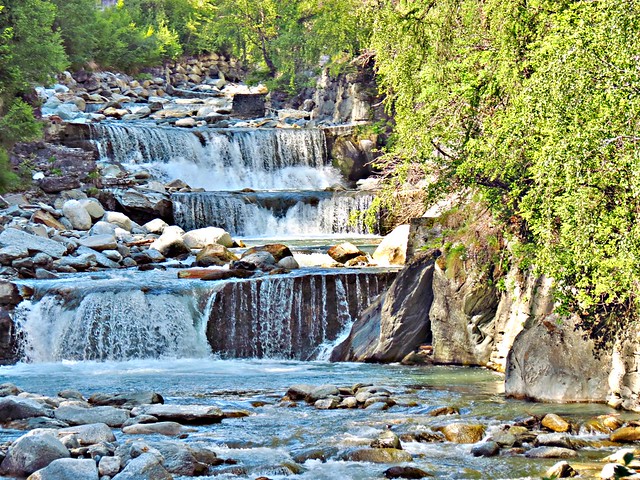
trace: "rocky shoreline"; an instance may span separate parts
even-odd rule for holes
[[[610,479],[626,468],[628,477],[635,472],[634,449],[621,449],[611,455],[611,448],[638,441],[640,428],[635,421],[624,421],[616,415],[601,415],[578,422],[552,413],[513,420],[497,426],[464,420],[456,406],[446,406],[423,409],[409,393],[371,384],[339,385],[292,385],[275,403],[251,399],[249,409],[223,409],[207,404],[166,404],[161,394],[150,392],[94,394],[87,398],[76,390],[63,390],[53,397],[24,392],[11,383],[0,386],[0,422],[5,430],[28,432],[0,446],[0,470],[1,474],[34,480],[91,479],[170,479],[174,476],[191,476],[235,474],[242,477],[251,473],[238,459],[220,457],[202,429],[221,423],[240,422],[247,416],[258,415],[265,406],[288,409],[295,408],[308,417],[327,410],[364,409],[372,419],[378,412],[396,408],[415,409],[406,419],[377,431],[368,441],[346,448],[308,445],[291,452],[291,461],[270,467],[288,475],[304,473],[306,461],[364,462],[380,465],[379,476],[389,478],[425,478],[433,475],[415,463],[421,457],[408,452],[405,448],[417,444],[458,444],[464,447],[464,455],[501,458],[519,456],[531,462],[552,459],[560,460],[546,472],[547,477],[565,478],[577,475]],[[415,429],[416,415],[437,420],[430,428]],[[604,451],[589,462],[578,458],[583,451]]]

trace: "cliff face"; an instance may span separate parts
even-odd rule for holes
[[[478,271],[472,256],[461,262],[452,262],[432,251],[415,255],[385,293],[356,322],[349,338],[334,351],[333,360],[392,362],[397,361],[413,361],[417,357],[428,363],[484,366],[505,373],[505,392],[509,396],[540,401],[563,402],[607,402],[616,407],[640,411],[640,345],[638,331],[630,332],[627,338],[618,340],[612,348],[596,347],[578,327],[576,317],[562,318],[555,314],[552,282],[547,278],[511,268],[502,278],[499,289]],[[421,246],[411,245],[409,251],[419,251]],[[411,354],[421,346],[422,355]],[[410,242],[420,236],[410,235]]]

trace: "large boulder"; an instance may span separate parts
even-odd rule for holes
[[[217,244],[210,244],[201,249],[196,256],[196,265],[200,267],[219,266],[226,265],[226,264],[238,259],[238,258],[224,246]]]
[[[596,356],[594,341],[585,339],[583,332],[576,328],[577,320],[574,316],[561,318],[553,314],[540,318],[533,317],[529,320],[522,331],[516,338],[507,359],[505,386],[505,393],[510,397],[556,402],[603,402],[607,399],[609,370],[611,363],[611,355],[605,351]]]
[[[260,251],[265,251],[271,254],[278,263],[285,258],[293,256],[292,252],[286,245],[282,244],[267,244],[267,245],[252,247],[248,249],[244,252],[243,257],[247,256]]]
[[[414,261],[402,270],[386,292],[373,302],[354,324],[348,338],[334,350],[331,357],[332,361],[375,361],[388,362],[399,361],[423,344],[431,341],[430,311],[434,295],[432,285],[435,259],[440,252],[433,251],[417,256]]]
[[[62,209],[63,213],[74,229],[86,231],[90,229],[92,225],[92,218],[83,205],[77,200],[69,200],[64,203]]]
[[[113,442],[116,440],[112,430],[109,426],[103,423],[97,423],[93,424],[88,424],[58,429],[56,433],[59,438],[62,438],[69,435],[73,435],[82,446],[87,446],[107,442]]]
[[[157,218],[170,222],[173,218],[173,204],[167,194],[153,190],[140,188],[130,188],[126,190],[119,190],[114,192],[114,199],[118,203],[119,207],[138,223],[143,224]]]
[[[43,433],[31,432],[22,436],[12,444],[0,466],[0,472],[6,475],[13,475],[25,477],[40,469],[45,467],[55,460],[70,457],[70,452],[52,433]]]
[[[150,248],[158,251],[166,257],[172,257],[191,252],[190,248],[185,244],[183,239],[184,231],[179,227],[175,226],[171,226],[165,228],[161,236],[150,245]]]
[[[373,255],[373,259],[376,264],[385,266],[392,265],[404,265],[406,259],[407,247],[410,225],[399,225],[390,233],[385,237],[376,249]]]
[[[79,459],[63,458],[54,461],[44,468],[37,471],[27,478],[30,480],[99,480],[99,475],[96,463],[93,459]]]
[[[141,415],[139,414],[151,415],[162,421],[175,421],[183,424],[204,425],[219,423],[226,417],[223,411],[217,407],[200,405],[167,405],[157,404],[137,407],[132,410],[132,415]]]
[[[139,456],[129,461],[123,470],[112,478],[115,480],[172,480],[173,476],[163,467],[159,458],[155,455],[151,453],[144,453]]]
[[[127,231],[131,231],[133,224],[132,220],[126,215],[124,213],[112,211],[106,211],[102,219],[103,221],[117,226]]]
[[[434,299],[430,313],[431,329],[433,336],[433,359],[439,363],[474,365],[485,365],[489,362],[494,344],[494,320],[500,298],[497,289],[489,284],[484,277],[477,277],[473,269],[467,272],[451,251],[446,259],[443,255],[434,268],[433,283]]]
[[[189,231],[183,235],[184,242],[189,248],[194,249],[204,248],[206,245],[217,244],[229,248],[233,246],[233,241],[229,233],[223,229],[215,227],[208,227]]]
[[[0,398],[0,422],[7,422],[12,420],[36,417],[51,416],[51,409],[44,406],[45,405],[33,399],[14,396],[8,396]]]
[[[101,406],[90,408],[81,407],[79,406],[70,405],[58,407],[55,411],[55,418],[71,425],[81,425],[103,423],[113,427],[119,427],[130,418],[129,411],[109,406]]]
[[[364,255],[364,253],[356,246],[349,242],[344,242],[344,243],[330,247],[327,253],[334,260],[339,263],[345,263],[349,260]]]
[[[30,254],[41,252],[46,254],[53,258],[61,258],[66,252],[66,247],[62,244],[56,241],[35,235],[30,234],[13,228],[6,228],[0,235],[0,247],[7,247],[9,246],[26,249]]]

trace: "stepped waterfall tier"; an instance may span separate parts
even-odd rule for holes
[[[313,357],[323,343],[333,341],[368,304],[370,299],[384,290],[394,276],[393,272],[324,271],[317,271],[214,283],[197,281],[178,280],[168,272],[151,272],[145,275],[115,276],[89,280],[85,277],[80,286],[77,279],[36,283],[33,298],[17,307],[16,320],[23,358],[32,362],[71,360],[127,360],[145,358],[185,358],[204,357],[212,353],[229,358],[274,358],[307,359]]]
[[[131,125],[109,124],[91,126],[91,136],[102,160],[119,162],[126,165],[148,168],[167,179],[180,178],[192,186],[214,191],[249,188],[260,190],[302,189],[317,190],[341,183],[340,173],[328,164],[324,132],[319,129],[199,129],[189,130],[136,123]]]
[[[371,204],[374,196],[366,192],[328,192],[324,191],[312,192],[242,192],[232,193],[210,192],[185,194],[179,193],[172,196],[176,223],[186,229],[202,228],[214,224],[236,235],[247,236],[260,236],[267,232],[272,236],[338,234],[360,234],[377,233],[374,226],[374,232],[359,218],[352,219],[352,213],[366,210]]]

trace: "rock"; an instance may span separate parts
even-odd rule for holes
[[[20,388],[15,385],[11,383],[2,383],[4,384],[0,384],[0,397],[15,396],[16,396],[23,392]]]
[[[200,425],[206,425],[219,423],[226,417],[224,412],[216,407],[200,405],[150,405],[148,406],[142,406],[134,408],[131,413],[135,415],[145,414],[154,416],[162,421],[175,421],[183,424]]]
[[[142,226],[147,232],[154,234],[161,234],[165,228],[169,226],[164,220],[158,218],[148,222]]]
[[[149,404],[164,404],[164,399],[160,394],[153,392],[130,392],[132,393],[108,394],[93,394],[88,400],[89,403],[97,406],[123,406],[128,407]]]
[[[348,461],[362,462],[379,463],[395,463],[412,462],[412,456],[408,453],[402,450],[385,448],[362,448],[349,451],[342,455],[342,459]]]
[[[185,243],[189,248],[195,249],[207,247],[207,245],[216,244],[222,245],[228,248],[232,247],[234,243],[228,232],[220,228],[213,227],[201,228],[203,229],[191,230],[184,234],[183,239]]]
[[[485,432],[485,428],[483,425],[475,424],[453,423],[441,428],[441,430],[447,440],[451,442],[463,444],[477,443],[481,440]]]
[[[267,244],[269,245],[259,246],[253,247],[246,250],[242,256],[243,258],[257,252],[261,252],[265,251],[271,254],[274,258],[277,263],[284,259],[289,257],[293,258],[293,254],[287,246],[283,244]]]
[[[0,264],[5,265],[12,265],[16,261],[28,257],[29,253],[28,249],[24,246],[7,246],[0,249]]]
[[[88,424],[59,429],[56,433],[60,438],[69,435],[74,435],[81,445],[85,446],[97,444],[105,442],[114,442],[116,439],[110,427],[103,423],[97,423],[95,424]]]
[[[177,127],[190,127],[188,128],[195,127],[197,124],[196,119],[189,117],[186,118],[178,119],[175,123],[176,128]]]
[[[115,225],[129,232],[130,232],[133,226],[133,223],[129,217],[123,213],[111,211],[106,211],[102,219],[104,221]]]
[[[62,207],[63,214],[69,221],[74,229],[79,230],[83,230],[85,231],[90,229],[92,225],[92,219],[88,212],[78,200],[67,200]]]
[[[373,448],[388,448],[397,449],[401,450],[402,448],[399,437],[395,433],[390,430],[386,430],[379,435],[370,445]]]
[[[30,220],[32,223],[42,224],[55,229],[59,231],[65,231],[67,228],[50,213],[42,210],[37,210],[32,216]]]
[[[27,478],[30,480],[99,480],[98,469],[94,460],[90,459],[79,459],[63,458],[54,461],[44,468],[37,471]]]
[[[446,407],[441,407],[430,410],[428,414],[433,417],[448,415],[457,415],[461,413],[457,407],[445,406]]]
[[[7,422],[12,420],[36,417],[42,417],[51,416],[51,409],[46,407],[41,403],[35,400],[28,398],[23,398],[15,396],[6,396],[1,398],[0,399],[0,422]]]
[[[400,225],[384,238],[375,251],[373,255],[373,259],[376,264],[385,266],[392,265],[403,265],[406,260],[406,254],[410,225]]]
[[[35,235],[30,234],[13,228],[6,228],[0,235],[0,247],[6,247],[10,246],[27,250],[31,253],[43,252],[53,258],[61,258],[66,252],[66,247],[58,242]]]
[[[389,479],[399,478],[410,479],[419,479],[429,477],[433,477],[433,475],[423,470],[416,467],[404,466],[396,466],[388,469],[384,471],[384,476]]]
[[[400,272],[387,291],[378,297],[360,316],[355,322],[347,339],[332,351],[331,361],[364,361],[395,362],[399,361],[423,344],[431,343],[431,333],[430,312],[434,296],[432,288],[435,258],[439,254],[435,251],[419,255]]]
[[[344,263],[353,258],[358,257],[365,254],[356,247],[356,246],[348,242],[344,242],[344,243],[331,247],[328,251],[329,256],[333,259],[339,263]]]
[[[612,432],[609,438],[612,442],[623,443],[634,442],[640,440],[640,426],[625,426],[627,427],[622,427]]]
[[[550,478],[568,478],[577,476],[578,474],[566,461],[562,461],[555,464],[546,471],[545,477]]]
[[[585,339],[583,333],[576,326],[579,319],[572,317],[559,319],[554,313],[545,317],[532,316],[523,329],[515,338],[513,345],[507,356],[505,383],[505,392],[507,396],[553,402],[604,402],[607,398],[611,360],[610,354],[603,352],[596,358],[594,354],[595,348],[593,341]]]
[[[572,458],[577,456],[577,452],[571,449],[564,448],[560,447],[535,447],[525,453],[525,456],[529,458]]]
[[[169,441],[152,442],[149,447],[157,449],[164,459],[163,465],[169,473],[179,475],[190,476],[206,474],[208,469],[208,465],[221,463],[214,452],[200,448],[195,445],[186,445],[182,443]]]
[[[152,220],[160,218],[165,221],[172,221],[173,217],[173,204],[168,194],[147,189],[139,188],[130,188],[126,190],[119,190],[114,193],[114,198],[123,210],[133,219],[140,223],[146,223]]]
[[[78,239],[79,244],[88,248],[99,251],[110,250],[116,250],[118,245],[114,235],[108,234],[104,234],[102,235],[93,235],[86,237]]]
[[[254,275],[254,271],[241,269],[231,269],[227,270],[221,269],[219,270],[206,270],[208,271],[197,270],[181,271],[178,275],[179,278],[199,278],[204,281],[213,281],[234,278],[248,278]]]
[[[60,268],[70,267],[76,270],[83,271],[88,269],[97,265],[96,255],[92,253],[86,253],[81,255],[65,257],[55,262],[55,266],[60,270]]]
[[[339,408],[349,408],[349,409],[358,407],[358,402],[356,398],[354,397],[345,397],[339,405]]]
[[[311,390],[305,399],[308,403],[313,403],[320,399],[324,399],[328,397],[335,396],[339,396],[340,393],[338,388],[334,385],[329,384],[325,384],[316,387]]]
[[[238,258],[224,246],[217,244],[210,244],[201,249],[196,256],[196,265],[200,267],[221,266],[238,259]]]
[[[120,427],[130,416],[128,411],[108,406],[102,406],[90,408],[86,408],[75,406],[61,406],[55,410],[54,414],[56,418],[71,425],[81,425],[103,423],[113,427]]]
[[[553,446],[571,449],[575,448],[569,435],[562,433],[553,433],[551,434],[541,434],[536,437],[535,442],[535,446]]]
[[[339,399],[335,398],[325,398],[327,399],[322,399],[318,400],[314,403],[314,407],[317,409],[322,410],[337,409],[340,402]]]
[[[70,457],[70,453],[66,447],[54,436],[50,433],[34,433],[30,432],[17,439],[10,447],[0,467],[0,471],[4,474],[22,476],[27,476],[36,471],[45,467],[55,460]]]
[[[571,426],[566,420],[559,416],[551,413],[544,416],[541,422],[542,426],[552,431],[557,432],[566,432],[570,430]]]
[[[629,477],[630,478],[637,478],[636,472],[622,465],[610,463],[610,464],[605,465],[599,475],[599,478],[606,480],[616,480]]]
[[[126,434],[137,435],[156,434],[170,436],[177,436],[187,431],[194,431],[191,429],[185,429],[181,424],[174,422],[158,422],[149,424],[141,423],[123,427],[122,431]]]
[[[54,194],[73,189],[79,188],[81,185],[80,181],[76,178],[72,176],[50,176],[38,180],[37,184],[45,193]]]
[[[276,263],[276,267],[283,268],[289,270],[294,270],[300,268],[300,266],[293,256],[289,256],[283,258]]]
[[[240,262],[253,265],[257,268],[264,270],[268,270],[272,268],[276,263],[275,259],[271,253],[264,251],[259,251],[242,257]]]
[[[98,470],[100,476],[108,476],[112,477],[117,474],[120,470],[121,466],[121,461],[120,457],[112,456],[103,456],[100,460],[98,464]]]
[[[156,456],[151,453],[144,453],[139,456],[129,461],[123,470],[112,478],[115,480],[172,480],[173,478],[161,464],[160,460]]]
[[[286,395],[289,399],[294,400],[303,400],[312,393],[311,392],[317,387],[312,385],[304,384],[297,384],[292,386],[287,390]]]
[[[10,282],[4,280],[0,280],[0,305],[5,306],[11,306],[19,304],[23,299],[16,285]]]
[[[165,228],[161,236],[150,245],[150,248],[155,249],[167,257],[172,257],[187,253],[190,253],[190,248],[184,243],[183,238],[184,231],[179,227],[175,226],[171,226]]]
[[[290,452],[291,457],[297,464],[302,464],[309,460],[318,460],[325,462],[337,454],[339,450],[335,447],[312,447],[308,448],[297,449]]]
[[[105,213],[105,211],[100,202],[96,199],[92,198],[84,199],[78,201],[85,209],[89,214],[93,220],[97,220],[103,217]]]
[[[497,455],[500,451],[500,446],[494,441],[487,441],[474,446],[471,450],[472,455],[476,457],[492,457]]]
[[[232,113],[235,118],[248,119],[264,117],[265,115],[265,94],[238,94],[238,93],[233,96]],[[224,80],[221,84],[220,88],[224,86]]]

